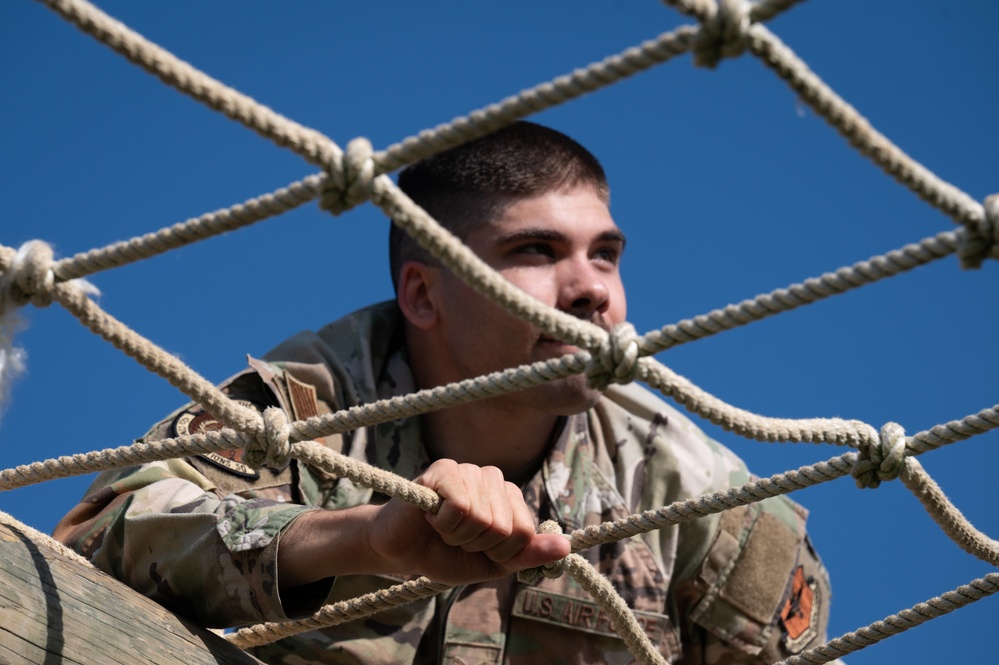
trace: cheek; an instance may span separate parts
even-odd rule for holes
[[[501,272],[505,279],[535,299],[549,306],[555,306],[558,299],[554,271],[547,269],[542,269],[521,267],[506,270]]]
[[[619,282],[612,290],[610,298],[611,301],[608,313],[608,317],[611,323],[616,324],[627,320],[627,308],[626,297],[623,285]]]

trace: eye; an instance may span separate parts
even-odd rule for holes
[[[514,250],[514,254],[529,255],[533,255],[550,257],[554,257],[554,251],[551,246],[546,243],[529,243],[517,246]]]
[[[613,266],[617,266],[620,260],[621,252],[619,248],[613,247],[604,247],[602,248],[598,248],[592,255],[593,260],[603,262]]]

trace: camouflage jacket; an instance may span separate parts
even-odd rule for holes
[[[385,501],[387,497],[294,461],[283,469],[249,469],[238,451],[156,463],[101,474],[82,501],[57,525],[56,536],[129,585],[171,609],[208,625],[229,626],[305,616],[326,603],[351,598],[400,581],[376,576],[345,576],[278,594],[276,561],[281,532],[305,511]],[[830,591],[827,575],[805,533],[806,511],[786,498],[776,498],[581,552],[612,582],[667,660],[687,665],[771,662],[824,641]],[[290,638],[257,649],[254,654],[269,663],[429,663],[480,664],[629,663],[633,659],[600,608],[568,575],[527,585],[510,578],[466,586],[350,623]],[[639,386],[613,386],[591,411],[566,418],[543,466],[522,488],[538,520],[555,519],[566,532],[744,483],[751,478],[740,460],[700,431],[688,419]],[[313,333],[302,333],[286,341],[223,386],[228,395],[259,408],[277,404],[296,420],[414,391],[414,383],[407,361],[397,309],[390,303],[358,311]],[[324,444],[348,455],[413,479],[431,463],[417,417],[327,437]],[[145,438],[156,439],[220,427],[212,415],[190,404],[154,426]]]

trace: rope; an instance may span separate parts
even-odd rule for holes
[[[664,0],[697,21],[639,45],[375,152],[367,138],[354,138],[343,151],[325,135],[290,120],[204,74],[82,0],[42,0],[67,20],[173,87],[297,154],[323,171],[268,194],[135,238],[56,261],[48,243],[34,240],[17,249],[0,246],[0,399],[10,379],[23,369],[24,353],[13,344],[22,306],[60,304],[93,331],[213,413],[227,426],[223,430],[55,459],[0,471],[0,490],[69,475],[241,447],[250,466],[283,466],[290,457],[436,513],[441,501],[432,491],[391,473],[332,452],[311,439],[471,401],[579,373],[595,388],[641,379],[701,417],[739,435],[761,441],[826,443],[854,447],[858,451],[733,488],[567,534],[575,551],[698,518],[849,475],[863,488],[899,477],[946,534],[968,553],[993,565],[999,564],[999,543],[973,527],[913,456],[999,427],[999,405],[907,438],[900,424],[886,423],[879,432],[864,422],[839,419],[787,419],[764,417],[726,404],[649,357],[661,350],[808,304],[957,253],[964,268],[977,268],[988,258],[999,258],[999,193],[980,204],[909,157],[822,82],[789,48],[761,24],[801,0]],[[891,176],[963,226],[812,279],[638,336],[630,324],[619,325],[611,332],[542,305],[508,283],[400,191],[385,174],[428,155],[484,135],[518,119],[598,89],[690,50],[698,66],[713,67],[748,50],[758,57],[851,144]],[[292,423],[281,409],[259,413],[235,403],[194,371],[111,316],[89,298],[97,291],[80,277],[152,256],[283,213],[317,197],[326,211],[339,214],[369,200],[479,293],[549,334],[585,349],[571,355]],[[784,662],[826,662],[995,592],[999,576],[991,575]],[[388,607],[433,595],[446,587],[423,578],[329,607],[301,623],[247,627],[228,639],[250,647],[298,632],[363,617]],[[599,601],[641,663],[663,662],[610,584],[576,553],[542,570],[524,571],[525,578],[568,572]],[[75,557],[56,542],[23,526],[21,532]]]
[[[903,483],[919,500],[926,510],[949,538],[970,554],[994,566],[999,566],[999,541],[994,540],[975,528],[947,498],[939,486],[915,459],[907,458],[901,470],[901,478]]]
[[[619,635],[623,638],[629,649],[639,662],[649,664],[666,664],[665,660],[654,647],[624,601],[605,577],[598,574],[588,562],[578,554],[570,554],[565,560],[565,569],[579,584],[582,588],[592,595],[594,599],[610,618]]]
[[[644,336],[641,346],[643,354],[650,355],[677,345],[703,338],[809,304],[913,269],[956,252],[967,232],[963,229],[944,232],[886,253],[792,285],[689,319],[665,326]]]
[[[788,419],[761,416],[730,405],[703,390],[663,365],[650,358],[643,358],[639,378],[680,404],[689,411],[723,428],[746,438],[769,442],[795,442],[826,443],[845,446],[858,447],[878,440],[878,433],[873,427],[860,421],[834,418]]]
[[[364,618],[387,609],[432,596],[451,588],[449,585],[433,582],[423,576],[415,580],[409,581],[346,601],[342,601],[326,606],[310,618],[280,623],[263,623],[243,628],[225,638],[243,650],[269,643],[304,632],[321,629]]]
[[[854,452],[828,460],[746,484],[738,488],[733,488],[700,497],[672,503],[657,510],[631,515],[615,521],[585,527],[569,534],[572,550],[576,551],[613,542],[677,524],[688,522],[736,507],[746,505],[776,496],[786,494],[845,476],[849,474],[857,458]]]
[[[93,569],[92,563],[87,559],[48,535],[36,530],[28,525],[22,523],[3,511],[0,511],[0,523],[7,527],[21,532],[25,537],[35,543],[39,543],[43,544],[60,555],[76,563],[87,567]]]
[[[973,233],[984,217],[983,207],[962,191],[939,178],[904,152],[878,131],[855,109],[841,98],[816,75],[785,45],[763,26],[756,24],[749,29],[748,48],[782,78],[810,108],[830,124],[856,149],[894,179],[907,187],[925,201],[943,212]]]
[[[978,269],[986,258],[999,259],[999,193],[987,196],[983,203],[984,215],[978,220],[969,220],[966,224],[968,232],[961,245],[959,253],[962,267]]]
[[[333,141],[318,132],[292,121],[198,70],[83,0],[41,0],[69,22],[175,89],[214,110],[220,112],[280,146],[290,149],[310,163],[319,166],[333,164],[343,153]]]
[[[326,175],[321,174],[310,176],[267,194],[234,205],[227,209],[217,210],[155,232],[78,254],[55,262],[52,269],[57,281],[69,280],[152,257],[177,248],[224,233],[245,227],[292,210],[317,197]]]
[[[682,26],[673,31],[666,32],[651,40],[566,75],[561,76],[505,99],[500,102],[475,111],[395,144],[373,157],[374,161],[383,172],[393,171],[422,158],[485,135],[517,120],[578,97],[667,61],[689,50],[697,30],[694,26]]]

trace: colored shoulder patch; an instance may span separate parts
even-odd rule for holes
[[[224,429],[225,425],[210,413],[202,410],[198,407],[193,407],[192,410],[180,414],[175,421],[173,427],[175,436],[191,435],[216,431]],[[200,458],[222,469],[244,478],[255,479],[259,478],[259,472],[242,462],[244,451],[239,449],[201,454]],[[259,410],[257,406],[247,400],[234,400],[241,405]]]
[[[791,581],[791,593],[781,612],[781,622],[786,633],[785,642],[787,649],[792,653],[798,653],[817,635],[819,616],[819,609],[821,601],[817,585],[814,580],[805,578],[803,566],[798,566],[793,573]]]

